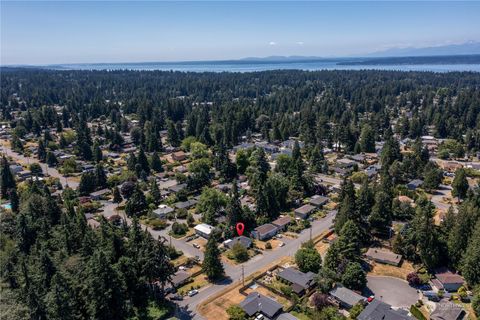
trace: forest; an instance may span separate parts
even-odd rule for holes
[[[339,239],[329,247],[322,265],[318,252],[307,242],[299,251],[297,265],[303,270],[317,272],[320,289],[325,295],[336,281],[354,289],[363,289],[366,279],[361,263],[362,250],[381,239],[388,238],[393,220],[400,221],[407,226],[391,239],[394,252],[430,271],[445,265],[462,273],[469,288],[474,291],[474,310],[480,314],[480,194],[478,186],[470,187],[466,178],[476,178],[469,170],[456,170],[451,192],[458,200],[458,208],[450,208],[441,224],[434,224],[435,208],[426,195],[438,188],[444,174],[432,160],[434,156],[422,143],[421,136],[432,136],[443,141],[436,156],[450,159],[478,157],[480,150],[480,74],[376,71],[275,71],[244,73],[211,73],[139,71],[62,71],[13,68],[1,68],[0,120],[12,129],[10,142],[13,150],[21,152],[27,149],[26,139],[35,140],[38,160],[52,167],[59,165],[53,150],[72,149],[77,158],[95,165],[93,170],[80,174],[78,190],[64,188],[60,200],[54,198],[47,184],[33,179],[17,184],[5,156],[1,165],[1,197],[11,203],[12,214],[2,213],[0,221],[1,274],[4,300],[20,318],[45,319],[147,319],[148,310],[163,303],[167,286],[175,271],[171,261],[180,254],[173,247],[142,230],[139,220],[162,202],[155,175],[167,169],[160,158],[168,149],[183,150],[189,153],[188,175],[174,174],[187,187],[175,195],[175,201],[185,201],[192,195],[198,196],[197,210],[203,222],[218,226],[226,239],[238,221],[244,221],[248,231],[273,220],[298,205],[304,198],[327,191],[312,178],[317,173],[329,174],[329,167],[324,153],[325,147],[342,156],[376,152],[376,143],[381,143],[379,177],[354,179],[355,172],[343,178],[337,199],[338,209],[333,228]],[[126,200],[125,212],[134,223],[115,226],[102,218],[96,230],[89,227],[78,199],[102,188],[113,189],[114,203]],[[272,169],[263,148],[250,148],[236,152],[234,162],[228,155],[229,150],[255,135],[272,144],[297,137],[290,155],[280,155]],[[138,151],[126,155],[125,174],[105,176],[105,152],[119,152],[127,134]],[[237,181],[244,174],[250,186],[248,193],[255,201],[256,208],[252,210],[241,205]],[[212,258],[212,278],[223,272],[215,240],[209,240],[206,257]],[[405,184],[414,179],[424,179],[425,194],[408,191]],[[213,179],[220,183],[234,183],[227,196],[211,187]],[[409,195],[416,204],[408,207],[398,201],[400,195]],[[226,221],[217,224],[218,213],[225,211]],[[340,319],[315,313],[313,319]],[[188,226],[174,222],[179,234]],[[68,173],[70,164],[67,159],[60,168]],[[53,139],[49,131],[54,129],[59,139]],[[168,138],[162,142],[161,131]],[[406,146],[402,151],[400,141]]]

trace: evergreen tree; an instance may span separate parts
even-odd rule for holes
[[[47,153],[46,149],[45,144],[42,139],[39,139],[38,143],[37,154],[38,158],[40,162],[45,162],[46,160]]]
[[[95,175],[91,172],[86,172],[82,174],[79,184],[78,189],[78,191],[81,196],[85,196],[94,191],[96,187],[96,180]]]
[[[135,168],[137,163],[137,160],[135,155],[132,151],[132,153],[130,153],[128,158],[127,161],[127,166],[129,171],[135,172]]]
[[[466,197],[469,186],[466,176],[465,169],[461,168],[455,171],[455,177],[452,183],[452,194],[454,197],[458,197],[459,199],[463,199]]]
[[[155,151],[154,151],[151,157],[151,159],[150,166],[153,171],[158,172],[162,172],[164,171],[161,160],[160,159],[157,152]]]
[[[152,181],[150,189],[150,194],[152,197],[156,205],[160,204],[162,197],[157,183],[156,179],[152,179]]]
[[[375,196],[375,203],[373,207],[372,206],[372,211],[368,219],[370,225],[372,229],[376,232],[381,234],[385,234],[390,226],[392,221],[391,202],[392,202],[391,198],[387,193],[383,191],[378,191]]]
[[[143,215],[145,212],[147,208],[147,204],[143,191],[137,186],[134,191],[132,195],[127,201],[126,205],[125,206],[125,212],[128,216],[132,217],[135,216],[139,217]]]
[[[204,258],[202,266],[202,270],[206,275],[210,281],[214,281],[220,278],[224,275],[224,268],[221,261],[220,256],[220,251],[217,243],[216,238],[213,234],[208,240],[206,247]]]
[[[16,186],[14,177],[10,169],[9,163],[6,157],[4,156],[3,155],[1,166],[1,178],[0,182],[1,186],[1,198],[3,199],[7,199],[8,197],[9,191],[10,189],[14,189]]]
[[[359,140],[359,144],[361,151],[368,153],[374,153],[375,151],[375,137],[374,132],[370,125],[367,124],[363,126],[360,136]]]
[[[57,165],[58,163],[58,161],[54,153],[48,150],[46,158],[46,162],[48,166],[53,167]]]
[[[349,289],[361,291],[366,285],[367,281],[366,274],[359,262],[350,262],[347,266],[342,276],[342,284]]]
[[[461,270],[462,274],[465,278],[468,284],[472,287],[476,286],[480,284],[480,223],[477,222],[476,226],[474,230],[466,250],[464,254],[461,266]]]
[[[137,165],[138,163],[141,167],[141,170],[148,174],[149,174],[150,170],[148,160],[144,152],[143,148],[140,148],[140,149],[137,160]]]
[[[113,192],[113,202],[116,203],[121,203],[123,199],[122,198],[120,191],[118,187],[114,187]]]
[[[95,173],[94,171],[95,179],[95,187],[98,189],[102,189],[107,187],[107,178],[103,165],[100,163],[98,163],[95,168]]]
[[[99,144],[98,140],[96,140],[93,146],[93,158],[96,163],[98,163],[102,161],[103,160],[103,156],[102,151],[100,148],[100,144]]]

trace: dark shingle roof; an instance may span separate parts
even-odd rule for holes
[[[305,273],[302,272],[298,270],[291,268],[285,268],[285,269],[280,272],[279,272],[277,276],[289,282],[298,286],[303,289],[307,289],[311,287],[313,285],[314,279],[315,274],[311,272]]]
[[[259,312],[268,317],[273,318],[276,314],[282,310],[282,305],[275,301],[256,292],[251,292],[239,305],[247,314],[248,316],[252,316],[258,312]]]
[[[364,309],[357,318],[357,320],[409,320],[414,318],[409,316],[406,312],[391,309],[391,306],[378,300],[374,300],[368,305]]]

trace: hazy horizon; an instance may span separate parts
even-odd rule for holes
[[[1,65],[31,65],[93,63],[133,63],[234,60],[252,57],[287,56],[311,56],[328,58],[364,55],[393,48],[415,47],[420,48],[456,44],[480,40],[480,2],[361,2],[160,2],[47,2],[1,1]]]

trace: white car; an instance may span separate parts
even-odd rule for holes
[[[193,247],[197,248],[195,249],[200,249],[200,246],[198,244],[194,243],[193,242]]]
[[[199,291],[195,289],[194,290],[190,290],[188,293],[188,296],[191,297],[197,294],[198,294]]]
[[[285,243],[284,242],[280,242],[279,245],[279,247],[281,247],[285,246]]]
[[[260,314],[256,316],[255,319],[256,320],[263,320],[264,318],[265,317],[261,314]]]
[[[184,271],[188,269],[184,266],[179,266],[179,270]]]

